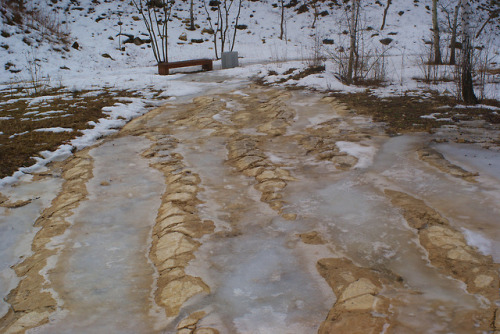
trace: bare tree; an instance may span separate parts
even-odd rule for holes
[[[455,65],[456,63],[456,41],[457,37],[458,17],[461,5],[461,0],[459,0],[455,8],[454,13],[452,27],[452,31],[450,45],[450,57],[449,64],[451,65]]]
[[[389,8],[392,3],[392,0],[387,0],[387,2],[386,6],[384,10],[383,17],[383,21],[380,30],[383,30],[385,26],[386,22],[386,20]]]
[[[442,64],[442,61],[440,49],[440,37],[438,20],[437,1],[439,0],[433,0],[432,11],[432,25],[433,37],[434,55],[433,64],[438,65]]]
[[[174,0],[132,0],[133,4],[141,15],[151,40],[151,45],[154,55],[154,56],[158,63],[163,63],[168,62],[168,25],[174,4]]]
[[[349,84],[353,82],[353,73],[357,59],[358,55],[357,44],[359,29],[360,3],[361,0],[351,0],[350,12],[349,27],[349,34],[350,42],[349,57],[347,73],[346,82]]]
[[[460,81],[461,95],[465,104],[477,104],[478,102],[474,92],[472,72],[472,60],[473,52],[472,39],[473,33],[470,24],[472,10],[468,0],[461,0],[462,20],[462,46],[460,64]]]
[[[242,0],[214,0],[207,4],[206,0],[204,0],[204,6],[208,22],[213,34],[214,51],[217,59],[219,59],[219,55],[218,51],[220,46],[221,53],[228,49],[233,52],[236,39],[237,29],[242,6]],[[214,11],[217,18],[215,24],[210,11]],[[235,11],[233,5],[237,2],[237,8]],[[233,30],[231,38],[231,29]]]

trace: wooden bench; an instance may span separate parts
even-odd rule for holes
[[[203,70],[210,71],[208,70],[213,70],[213,61],[210,59],[194,59],[196,60],[191,60],[172,62],[162,63],[158,63],[158,70],[160,75],[167,75],[169,74],[169,70],[173,68],[177,68],[193,66],[201,65]]]

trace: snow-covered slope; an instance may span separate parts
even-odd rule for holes
[[[22,24],[9,25],[7,17],[12,16],[7,5],[3,4],[5,15],[1,15],[0,58],[2,62],[0,70],[0,82],[27,79],[30,59],[39,59],[42,75],[49,75],[54,82],[79,74],[91,81],[94,76],[84,75],[105,70],[118,72],[127,68],[155,65],[155,60],[148,43],[139,45],[125,42],[137,37],[147,39],[147,32],[138,13],[130,1],[90,0],[34,0],[26,4],[28,11],[34,11],[38,15],[25,15]],[[320,41],[322,55],[328,56],[341,46],[346,46],[346,13],[332,2],[318,2],[319,10],[324,16],[319,16],[315,26],[311,28],[314,16],[312,6],[306,12],[298,14],[299,3],[285,10],[286,21],[285,36],[287,40],[280,40],[280,7],[272,1],[244,1],[239,24],[248,28],[238,30],[236,47],[243,63],[311,58]],[[385,29],[380,31],[386,1],[366,1],[362,15],[366,48],[382,48],[379,40],[386,38],[394,39],[389,48],[391,53],[406,56],[425,52],[424,39],[430,40],[430,0],[397,0],[390,6]],[[169,30],[170,60],[176,60],[215,56],[211,35],[202,29],[208,28],[207,17],[202,1],[196,3],[195,10],[196,24],[200,27],[194,31],[187,30],[186,22],[189,17],[189,1],[180,1],[175,4]],[[45,30],[40,21],[50,23],[69,35],[63,39]],[[447,35],[445,11],[440,12],[443,25],[443,47],[446,42]],[[442,1],[443,8],[453,9],[451,1]],[[321,44],[324,39],[330,39],[335,44],[329,45]],[[203,43],[191,43],[192,39],[203,40]],[[498,50],[498,37],[493,44]],[[185,33],[186,41],[178,38]]]

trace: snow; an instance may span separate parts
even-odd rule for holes
[[[466,239],[468,245],[475,247],[483,254],[486,255],[492,255],[493,253],[493,241],[485,237],[480,233],[469,229],[463,228],[462,230]]]
[[[455,106],[455,108],[468,109],[474,108],[483,109],[488,109],[494,111],[500,111],[500,108],[498,107],[487,105],[479,104],[477,105],[459,105]]]
[[[9,139],[16,138],[14,137],[20,136],[26,134],[30,133],[28,132],[30,131],[25,131],[21,133],[12,134],[14,135],[9,136]]]
[[[358,158],[358,163],[353,167],[358,168],[367,168],[372,164],[374,157],[376,153],[376,149],[374,147],[362,145],[357,143],[351,142],[341,141],[337,141],[336,144],[340,151],[348,154]]]
[[[427,119],[434,119],[434,120],[437,118],[435,117],[441,115],[441,113],[433,113],[429,115],[424,115],[420,116],[420,118]]]
[[[24,114],[25,115],[37,114],[38,116],[42,116],[56,114],[64,113],[67,111],[57,110],[53,110],[55,111],[50,111],[39,113],[38,112],[38,111],[29,112]]]
[[[34,130],[34,131],[39,132],[52,132],[56,133],[65,132],[70,132],[75,131],[71,128],[53,127],[51,128],[42,128]]]
[[[33,106],[39,104],[45,104],[43,103],[61,97],[61,95],[54,95],[52,96],[42,96],[36,97],[30,100],[30,101],[28,104],[28,106]]]

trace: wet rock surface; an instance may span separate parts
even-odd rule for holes
[[[498,331],[499,268],[495,258],[464,234],[465,228],[481,232],[494,254],[499,241],[492,227],[496,225],[500,180],[490,178],[487,185],[479,172],[451,162],[432,143],[432,137],[418,136],[387,137],[382,126],[319,94],[247,85],[237,90],[173,101],[131,122],[116,135],[54,167],[62,170],[63,185],[51,204],[44,209],[35,223],[36,233],[31,243],[31,253],[12,267],[19,281],[5,298],[10,307],[0,320],[0,332],[21,333],[36,326],[42,332],[82,331],[89,332],[249,333],[440,333],[447,330],[457,333],[478,333]],[[439,200],[434,184],[446,189],[462,189],[470,207],[464,205],[456,212],[452,202]],[[11,199],[6,194],[0,195],[0,205],[14,213],[37,202],[31,199]],[[77,301],[78,287],[70,282],[76,277],[89,286],[88,299]],[[112,303],[99,303],[100,296],[134,306],[121,311]],[[102,259],[84,260],[87,250],[103,249]],[[490,205],[486,211],[473,209],[484,202]],[[80,274],[86,270],[98,273],[93,276]],[[124,289],[113,289],[113,280]],[[143,208],[132,209],[134,200]]]

